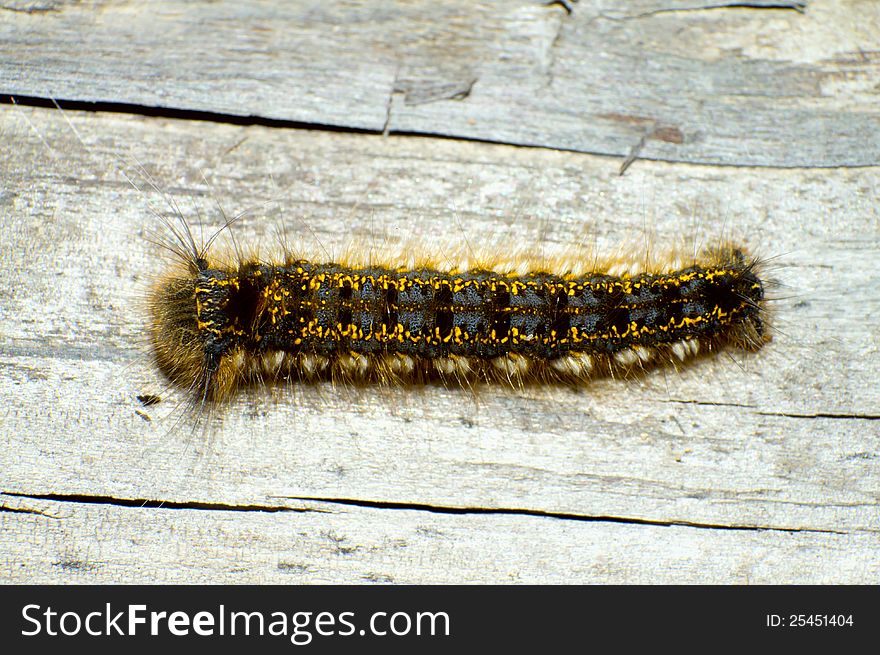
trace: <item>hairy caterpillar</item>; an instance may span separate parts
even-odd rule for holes
[[[668,255],[663,262],[641,264],[641,257],[600,262],[586,256],[579,259],[503,258],[495,254],[483,263],[456,267],[435,258],[401,265],[410,255],[378,262],[284,257],[277,261],[219,256],[209,246],[199,248],[178,212],[181,228],[172,228],[173,242],[167,243],[178,257],[177,265],[151,290],[148,335],[155,363],[175,385],[190,390],[193,401],[224,401],[245,385],[270,381],[337,379],[352,381],[419,382],[435,379],[456,384],[484,381],[512,384],[534,381],[580,382],[601,375],[628,376],[659,364],[676,363],[698,353],[713,353],[727,346],[757,350],[767,338],[764,285],[745,249],[729,243],[688,257]]]
[[[758,262],[732,243],[708,250],[686,262],[677,256],[639,272],[630,264],[582,260],[540,265],[534,257],[459,267],[441,265],[436,261],[394,262],[321,261],[290,256],[274,262],[253,258],[221,259],[210,253],[210,244],[200,249],[184,222],[184,230],[172,228],[174,242],[164,244],[180,258],[177,266],[158,281],[150,295],[150,337],[155,363],[174,384],[189,389],[200,403],[226,401],[242,386],[266,382],[335,379],[359,382],[423,382],[435,379],[460,384],[480,381],[518,384],[524,381],[577,382],[604,375],[626,375],[728,346],[756,351],[769,339],[765,313],[765,285],[756,272]]]

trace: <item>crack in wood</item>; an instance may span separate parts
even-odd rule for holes
[[[391,92],[388,95],[386,105],[386,111],[384,123],[381,131],[382,137],[388,137],[392,130],[391,126],[396,98],[403,97],[405,102],[405,93],[397,88],[392,88]]]
[[[10,104],[38,108],[118,114],[186,121],[204,122],[248,127],[252,126],[361,134],[380,134],[379,130],[298,121],[276,118],[269,118],[257,115],[246,115],[182,108],[146,105],[132,103],[100,101],[96,102],[61,98],[49,98],[12,94],[0,95],[0,105]]]
[[[547,57],[547,63],[544,72],[545,81],[544,86],[545,89],[550,89],[554,82],[554,70],[556,63],[556,50],[561,39],[564,26],[566,22],[566,18],[556,20],[554,35],[550,42],[546,55]],[[545,6],[550,7],[557,5],[561,5],[569,16],[572,14],[573,8],[569,2],[561,1],[563,2],[549,2]]]
[[[5,505],[0,505],[0,512],[32,514],[37,515],[56,520],[62,518],[40,510],[32,508],[12,507]]]
[[[852,413],[833,413],[821,412],[806,414],[783,412],[757,412],[757,414],[764,416],[774,416],[791,418],[814,419],[832,419],[855,420],[864,420],[871,421],[880,420],[880,415]]]
[[[726,402],[708,401],[693,400],[675,399],[671,398],[669,399],[663,399],[662,402],[680,404],[688,404],[701,406],[720,407],[734,407],[751,409],[755,409],[757,405]]]
[[[781,526],[709,523],[683,520],[666,520],[606,515],[590,515],[521,508],[495,508],[446,506],[423,503],[409,503],[360,499],[307,496],[272,496],[275,498],[305,502],[316,502],[373,509],[382,509],[429,512],[439,514],[462,515],[503,515],[526,516],[584,522],[611,523],[663,527],[686,527],[700,529],[732,531],[750,531],[794,532],[846,535],[850,532],[818,528],[804,528]],[[276,513],[283,512],[295,512],[332,513],[332,511],[312,508],[296,508],[283,505],[238,505],[189,501],[172,501],[118,498],[111,496],[76,494],[35,494],[5,491],[0,494],[11,497],[72,503],[105,505],[139,509],[152,508],[156,509]],[[0,511],[37,514],[51,518],[61,518],[33,509],[0,506]]]
[[[279,498],[309,502],[314,502],[377,509],[420,511],[443,514],[464,515],[510,515],[560,519],[583,522],[612,523],[664,527],[687,527],[691,528],[732,531],[766,531],[796,533],[795,532],[847,535],[848,532],[828,529],[736,524],[719,524],[680,520],[665,520],[605,515],[589,515],[520,508],[493,508],[444,506],[421,503],[413,503],[382,501],[347,498],[333,498],[302,496],[280,496]]]
[[[44,500],[73,503],[105,505],[143,509],[148,508],[182,510],[249,512],[275,513],[282,512],[306,512],[329,513],[325,510],[306,508],[297,508],[280,505],[259,505],[255,504],[241,505],[192,501],[173,501],[153,499],[130,499],[101,495],[75,494],[37,494],[3,491],[0,495],[37,500]],[[25,510],[15,510],[11,511],[27,511]]]
[[[548,7],[558,6],[562,7],[565,11],[569,15],[573,13],[575,4],[579,0],[551,0],[543,4]]]
[[[880,420],[880,415],[873,414],[821,412],[809,413],[756,411],[756,415],[792,418],[813,419],[869,420],[868,421]],[[734,407],[750,409],[757,409],[757,405],[726,402],[674,399],[665,399],[662,402],[703,406]]]
[[[796,0],[789,2],[763,2],[757,0],[750,2],[722,2],[711,4],[663,8],[632,15],[619,17],[602,16],[614,20],[640,19],[659,15],[732,9],[744,9],[781,11],[793,11],[804,14],[808,4],[808,0]]]

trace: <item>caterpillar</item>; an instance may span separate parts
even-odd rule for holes
[[[353,382],[470,384],[475,381],[516,385],[526,382],[581,383],[598,376],[626,376],[730,347],[756,351],[769,339],[764,284],[759,275],[759,262],[741,246],[726,244],[704,251],[689,261],[673,256],[647,270],[583,257],[551,266],[528,257],[479,265],[443,266],[438,260],[365,262],[296,257],[288,254],[274,262],[256,257],[217,257],[210,250],[215,237],[199,248],[185,222],[182,229],[172,228],[173,239],[162,244],[175,253],[177,264],[156,282],[149,294],[149,337],[156,365],[172,383],[190,391],[195,402],[218,403],[228,400],[243,386],[282,381],[344,380]]]
[[[581,383],[600,376],[630,377],[661,365],[671,365],[728,348],[759,350],[770,338],[765,287],[760,264],[745,247],[729,242],[686,257],[673,252],[654,264],[637,257],[600,261],[588,255],[546,261],[543,257],[492,257],[472,265],[446,265],[439,255],[414,262],[410,256],[365,262],[353,258],[300,258],[287,255],[274,260],[217,254],[213,244],[224,228],[199,247],[182,215],[172,202],[179,228],[154,211],[169,230],[163,244],[175,254],[175,263],[148,291],[148,337],[153,360],[172,384],[189,391],[194,403],[224,402],[245,386],[270,382],[329,380],[394,383],[439,381],[463,386],[474,381],[518,385],[528,382]]]

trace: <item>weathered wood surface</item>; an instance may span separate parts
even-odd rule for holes
[[[876,169],[720,173],[714,168],[642,163],[620,178],[615,160],[470,143],[218,125],[69,113],[89,147],[84,150],[58,111],[7,108],[1,115],[4,150],[2,325],[2,496],[5,507],[42,513],[2,512],[6,580],[291,580],[350,581],[373,577],[401,581],[878,581],[878,339],[868,317],[878,315]],[[338,247],[349,235],[366,242],[463,232],[471,243],[541,240],[550,248],[594,235],[600,248],[642,237],[646,221],[660,243],[679,235],[737,233],[777,258],[772,273],[788,287],[776,309],[782,333],[758,355],[710,360],[680,373],[658,372],[641,381],[599,381],[580,393],[558,388],[479,394],[440,388],[383,391],[301,387],[269,397],[243,397],[201,434],[164,417],[178,400],[141,354],[144,320],[138,298],[156,270],[155,252],[144,239],[157,225],[148,208],[164,208],[160,198],[134,191],[118,171],[114,156],[135,157],[191,216],[210,214],[215,199],[231,214],[253,208],[237,227],[240,240],[273,242],[272,227],[283,221],[289,231],[310,229],[326,248]],[[157,392],[165,399],[158,407],[143,408],[134,397]],[[166,508],[131,508],[130,499],[166,501]],[[384,508],[341,504],[333,499],[395,504]],[[617,519],[692,526],[619,525]],[[435,513],[444,508],[462,508],[464,515]],[[26,120],[52,149],[51,157]],[[124,172],[142,181],[132,163]],[[270,513],[287,507],[311,511]]]
[[[6,581],[541,582],[880,582],[880,359],[874,317],[880,315],[879,167],[785,170],[717,167],[640,161],[619,178],[620,159],[452,140],[339,133],[80,112],[53,110],[0,106],[0,396],[5,400],[0,415],[0,579]],[[229,216],[250,209],[235,229],[241,242],[277,243],[277,227],[333,252],[350,243],[434,242],[439,234],[480,246],[537,243],[548,251],[586,242],[607,253],[624,243],[708,240],[731,234],[771,257],[770,274],[782,283],[774,309],[780,333],[761,353],[711,359],[681,371],[658,371],[639,381],[599,381],[578,392],[556,387],[480,393],[437,387],[386,390],[306,387],[242,397],[195,432],[171,410],[183,396],[168,388],[143,353],[143,292],[162,265],[148,239],[159,226],[151,211],[170,211],[162,195],[149,189],[146,173],[178,202],[185,215],[219,225],[218,201]],[[143,408],[135,396],[158,392],[163,403]]]
[[[412,132],[623,156],[635,150],[644,158],[733,165],[806,166],[873,165],[880,157],[880,106],[876,84],[880,62],[880,9],[875,2],[696,0],[596,0],[574,4],[570,14],[561,4],[527,0],[387,2],[216,2],[84,3],[47,0],[43,2],[5,2],[0,21],[0,91],[11,94],[193,110],[391,132]]]

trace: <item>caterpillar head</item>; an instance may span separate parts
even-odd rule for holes
[[[242,275],[240,270],[213,267],[205,258],[191,261],[185,269],[177,270],[159,281],[150,295],[150,339],[154,358],[161,371],[176,385],[190,389],[201,401],[220,401],[229,397],[235,388],[242,369],[243,345],[252,333],[261,302],[260,294],[251,281],[253,275]]]

